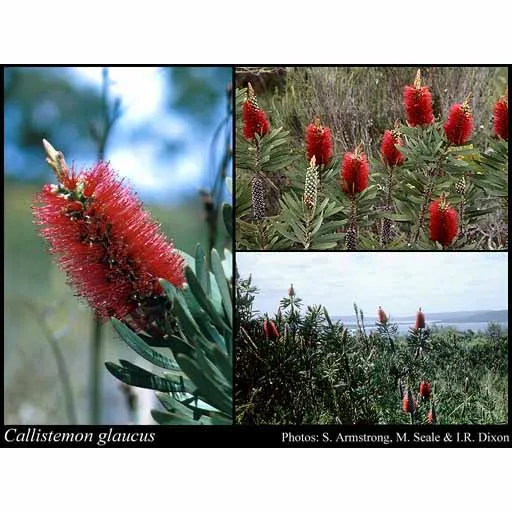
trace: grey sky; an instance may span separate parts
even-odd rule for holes
[[[255,307],[262,312],[275,312],[280,299],[286,295],[289,285],[293,283],[298,296],[302,298],[306,305],[319,304],[326,306],[331,315],[352,314],[354,301],[369,315],[373,315],[380,304],[386,312],[396,316],[414,315],[418,307],[433,313],[451,311],[494,310],[508,308],[508,253],[452,253],[433,252],[417,253],[380,252],[368,253],[280,253],[276,252],[246,253],[238,252],[236,256],[239,274],[243,277],[253,276],[253,283],[261,290],[255,300]]]

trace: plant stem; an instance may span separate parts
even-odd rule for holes
[[[90,423],[93,425],[101,424],[101,412],[102,408],[101,391],[102,345],[102,324],[95,313],[93,319],[90,361]]]
[[[35,307],[31,304],[27,304],[34,314],[36,320],[39,324],[52,351],[56,364],[64,395],[66,407],[66,413],[70,424],[74,425],[78,423],[77,419],[76,410],[70,376],[66,364],[65,359],[61,350],[57,339],[47,325],[43,318],[41,318]]]
[[[434,185],[435,179],[435,171],[430,171],[429,182],[428,180],[427,188],[425,192],[424,199],[418,222],[417,228],[411,240],[411,243],[416,243],[419,237],[420,232],[422,228],[426,212],[430,199]]]

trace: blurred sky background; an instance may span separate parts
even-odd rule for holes
[[[388,252],[360,253],[268,253],[237,253],[237,268],[242,278],[253,275],[253,283],[261,292],[255,297],[255,307],[261,312],[274,313],[278,309],[280,299],[287,295],[288,286],[293,283],[298,296],[303,299],[305,305],[320,304],[326,306],[331,315],[353,315],[353,302],[372,317],[379,305],[396,317],[414,315],[419,307],[430,313],[485,310],[500,310],[508,308],[508,254],[504,252],[473,253],[469,252],[451,253],[421,252],[408,253]]]
[[[44,183],[55,183],[56,179],[46,162],[42,142],[43,137],[64,153],[67,163],[79,169],[94,165],[98,158],[99,146],[92,134],[101,132],[105,124],[105,103],[110,113],[119,101],[122,114],[112,127],[104,157],[119,174],[127,179],[177,248],[193,255],[198,242],[205,248],[214,242],[217,249],[232,248],[224,229],[216,230],[213,237],[200,189],[210,193],[216,182],[215,202],[232,200],[221,174],[231,175],[232,120],[231,116],[232,94],[228,92],[232,77],[231,67],[108,68],[106,83],[103,68],[10,67],[4,70],[4,415],[6,422],[17,424],[68,424],[63,393],[51,344],[60,346],[70,374],[79,424],[88,423],[90,381],[88,374],[93,316],[87,304],[75,296],[33,223],[31,208]],[[126,399],[115,380],[102,365],[101,371],[103,402],[102,423],[125,424],[129,421]],[[107,323],[103,329],[102,362],[124,358],[142,366],[146,363],[124,344]],[[103,83],[108,84],[108,101],[103,101]]]
[[[227,114],[227,88],[233,75],[230,67],[161,68],[153,67],[109,67],[109,95],[112,103],[119,98],[123,112],[122,116],[113,128],[106,156],[120,175],[127,177],[144,199],[179,202],[197,194],[198,188],[210,189],[225,145],[225,137],[219,136],[214,143],[214,133]],[[100,98],[102,83],[102,67],[79,67],[75,68],[7,68],[4,72],[5,171],[8,176],[23,179],[51,180],[52,175],[44,160],[40,139],[44,137],[65,154],[69,163],[74,162],[79,167],[92,165],[96,160],[96,146],[90,135],[90,128],[101,121]]]

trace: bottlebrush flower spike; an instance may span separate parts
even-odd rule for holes
[[[431,389],[430,382],[426,381],[422,381],[420,384],[419,389],[419,393],[422,398],[426,399],[430,398],[431,394]]]
[[[289,289],[288,290],[288,296],[290,297],[294,297],[295,295],[295,291],[293,285],[294,284],[291,284]]]
[[[430,424],[436,424],[437,422],[437,418],[434,405],[432,402],[430,411],[427,414],[427,423]]]
[[[451,106],[447,119],[444,125],[444,131],[449,142],[454,145],[461,145],[466,143],[470,139],[473,128],[473,117],[470,104],[471,95],[468,96],[461,105],[457,103]]]
[[[362,147],[359,145],[353,153],[349,152],[345,153],[342,163],[341,179],[343,192],[349,195],[354,195],[363,191],[368,187],[369,175],[369,164],[366,155],[362,151]]]
[[[316,117],[315,122],[308,125],[306,129],[306,142],[307,158],[310,162],[313,156],[316,158],[317,165],[327,165],[333,155],[333,147],[331,131],[328,127],[321,126],[320,117]]]
[[[388,318],[386,314],[380,305],[377,312],[378,320],[379,322],[384,324],[385,323],[388,321]]]
[[[185,261],[161,232],[134,192],[119,179],[108,163],[99,162],[92,168],[78,173],[67,168],[63,156],[45,141],[48,162],[57,176],[58,185],[45,185],[37,196],[33,211],[35,224],[40,226],[40,232],[49,244],[51,253],[57,256],[58,265],[66,274],[70,285],[84,298],[103,320],[109,317],[125,320],[129,317],[136,326],[144,328],[144,310],[165,295],[158,278],[162,278],[181,288],[185,282],[184,271]]]
[[[410,389],[404,394],[403,398],[402,407],[404,412],[406,413],[413,414],[417,407],[417,401],[414,397]]]
[[[303,196],[304,203],[310,210],[315,207],[317,202],[318,184],[319,179],[318,176],[318,167],[316,164],[316,157],[313,155],[310,162],[310,165],[306,171],[304,197]]]
[[[279,333],[277,328],[275,324],[272,320],[265,320],[263,323],[263,327],[266,337],[270,339],[278,339],[279,337]]]
[[[425,318],[424,314],[421,309],[421,307],[420,307],[416,315],[416,318],[415,329],[421,329],[425,328]]]
[[[450,245],[457,235],[458,229],[458,214],[455,208],[451,207],[446,200],[446,196],[443,194],[441,199],[433,201],[429,206],[430,218],[430,239],[434,241],[438,241],[444,248]]]
[[[508,141],[508,89],[504,96],[499,99],[496,103],[493,110],[494,118],[494,123],[493,121],[495,135],[496,135],[507,141]]]
[[[421,86],[421,71],[418,69],[413,86],[408,85],[404,87],[404,92],[403,97],[407,123],[411,126],[426,125],[434,123],[434,118],[432,104],[432,94],[427,86]]]
[[[396,145],[403,145],[403,140],[400,133],[397,129],[392,130],[386,130],[384,134],[380,149],[383,161],[391,167],[398,166],[402,165],[404,161],[404,156],[396,147]]]
[[[270,129],[269,121],[268,121],[266,113],[259,107],[252,85],[248,82],[247,92],[247,96],[242,108],[243,132],[244,138],[250,141],[254,140],[256,134],[262,137],[268,133]]]

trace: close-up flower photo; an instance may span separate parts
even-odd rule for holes
[[[228,425],[232,423],[232,122],[232,67],[101,67],[8,67],[4,69],[5,184],[4,422],[19,425]]]
[[[423,67],[236,67],[236,250],[506,250],[508,237],[508,75],[506,67],[427,66]]]

